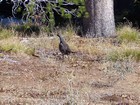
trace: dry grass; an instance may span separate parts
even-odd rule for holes
[[[0,58],[0,105],[42,105],[40,104],[47,105],[120,105],[136,105],[140,103],[140,98],[139,100],[140,92],[140,70],[139,53],[140,43],[138,43],[138,40],[127,43],[123,42],[120,43],[117,38],[111,39],[113,38],[95,38],[91,39],[78,37],[75,33],[71,27],[68,32],[67,27],[67,29],[59,30],[60,31],[72,50],[77,52],[68,56],[65,56],[64,60],[61,59],[61,55],[58,49],[59,38],[55,35],[56,33],[54,32],[52,37],[47,37],[43,35],[37,38],[33,37],[29,38],[16,37],[16,36],[5,39],[0,40],[0,47],[2,51]],[[39,57],[23,55],[20,53],[26,53],[24,54],[33,53]],[[7,52],[10,50],[11,54]],[[15,61],[17,62],[11,62],[11,60]],[[121,36],[121,31],[120,34],[118,37]]]

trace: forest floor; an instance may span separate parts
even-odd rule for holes
[[[92,39],[76,37],[70,38],[67,37],[66,39],[69,44],[71,49],[76,52],[62,59],[61,54],[58,49],[58,41],[52,41],[54,40],[58,40],[58,38],[46,38],[41,39],[37,38],[26,39],[29,40],[36,46],[35,51],[37,56],[33,56],[24,54],[17,53],[1,52],[0,63],[0,105],[140,105],[140,62],[136,62],[132,60],[133,59],[124,61],[119,60],[115,62],[111,61],[106,58],[110,52],[120,48],[124,48],[124,45],[118,43],[114,43],[111,39]],[[125,47],[129,48],[130,45],[126,43]],[[131,43],[131,47],[135,46],[136,45]],[[23,38],[22,42],[26,42]],[[46,47],[40,47],[38,46],[48,46]],[[41,42],[37,45],[34,44]],[[140,45],[137,45],[139,49]],[[54,47],[48,47],[52,45]]]

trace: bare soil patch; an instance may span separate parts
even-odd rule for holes
[[[85,60],[80,58],[84,56],[80,54],[74,62],[73,59],[78,55],[71,55],[63,60],[58,57],[59,56],[54,55],[48,56],[44,59],[37,57],[30,56],[9,54],[8,57],[11,60],[0,60],[0,105],[139,105],[140,103],[140,63],[135,63],[133,67],[134,67],[134,71],[125,74],[123,77],[119,75],[115,74],[110,75],[102,70],[102,63],[97,60],[91,60],[87,55]]]

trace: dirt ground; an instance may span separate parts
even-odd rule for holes
[[[0,105],[140,105],[140,63],[134,63],[134,70],[123,75],[118,74],[113,72],[105,72],[103,65],[103,62],[99,62],[98,60],[84,60],[80,58],[84,57],[82,55],[74,62],[75,55],[70,55],[69,57],[65,57],[64,60],[61,59],[54,54],[47,56],[44,58],[24,55],[6,54],[8,56],[4,58],[2,56],[0,59]]]

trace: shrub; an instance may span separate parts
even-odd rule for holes
[[[34,33],[37,37],[40,33],[40,29],[39,26],[31,24],[23,24],[25,25],[20,25],[15,27],[15,31],[19,32],[22,36],[27,36],[25,35],[30,36],[32,36],[30,35]]]

